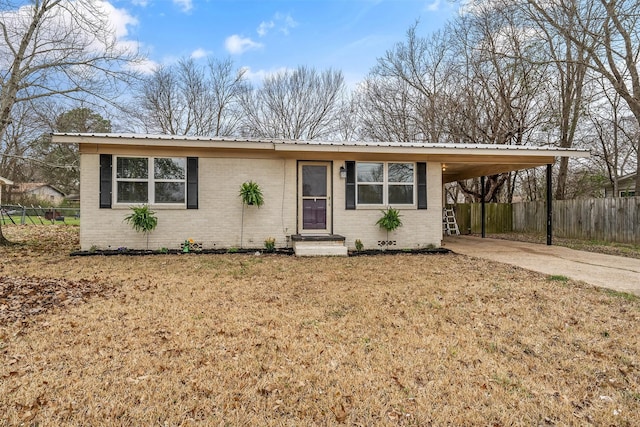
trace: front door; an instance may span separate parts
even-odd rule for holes
[[[299,222],[298,226],[300,234],[325,234],[331,232],[331,162],[300,162],[299,167],[298,214]]]

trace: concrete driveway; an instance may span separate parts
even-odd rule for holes
[[[538,244],[468,236],[446,236],[443,241],[443,247],[451,250],[456,253],[518,266],[530,270],[550,275],[561,275],[598,286],[640,295],[640,259],[636,259],[588,252],[575,250],[559,246],[550,246]]]

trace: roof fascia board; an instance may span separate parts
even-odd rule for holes
[[[167,135],[94,134],[57,134],[53,133],[52,138],[53,143],[69,143],[88,144],[195,148],[218,149],[257,150],[270,150],[286,152],[315,152],[356,154],[360,153],[375,154],[404,154],[422,156],[429,156],[429,161],[452,161],[452,157],[463,155],[488,158],[493,157],[492,162],[501,157],[506,159],[515,156],[538,157],[542,156],[551,157],[587,158],[590,154],[588,150],[566,149],[559,149],[547,147],[513,146],[466,144],[427,144],[423,146],[411,144],[411,146],[401,145],[382,144],[326,143],[300,142],[280,140],[237,140],[218,138],[183,137]]]
[[[189,139],[172,138],[168,139],[153,137],[124,137],[96,136],[66,135],[52,134],[52,142],[56,143],[109,145],[122,146],[158,147],[169,148],[190,148],[223,149],[256,150],[274,150],[274,144],[269,142],[245,141],[221,140]]]

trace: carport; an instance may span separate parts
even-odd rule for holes
[[[486,223],[485,202],[484,192],[485,188],[485,177],[491,175],[538,167],[546,167],[546,208],[547,219],[546,223],[547,239],[547,246],[552,244],[553,215],[552,188],[553,181],[552,166],[557,157],[586,158],[590,155],[588,150],[570,149],[554,149],[550,147],[542,147],[499,145],[493,146],[477,145],[475,149],[465,151],[465,156],[457,156],[454,163],[450,158],[444,156],[440,160],[436,155],[430,159],[441,161],[443,165],[442,172],[442,184],[480,177],[482,192],[481,204],[482,228],[482,238],[486,237],[485,227]],[[488,147],[497,150],[504,150],[508,156],[493,155],[483,155],[483,150],[487,151]]]

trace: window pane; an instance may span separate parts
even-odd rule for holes
[[[117,202],[122,203],[148,203],[148,182],[117,182]]]
[[[413,185],[389,185],[388,192],[389,204],[413,204]]]
[[[148,158],[135,158],[117,157],[117,178],[134,179],[148,179]]]
[[[310,197],[323,197],[327,196],[327,166],[320,166],[302,165],[303,179],[303,196]]]
[[[360,204],[383,204],[383,185],[364,185],[360,184],[362,185],[358,185],[358,193],[357,202]]]
[[[383,163],[357,163],[357,182],[383,182],[384,178],[383,167]]]
[[[185,179],[186,162],[186,158],[156,158],[154,161],[154,179],[167,179],[176,180]]]
[[[388,178],[389,182],[414,182],[414,163],[390,163],[388,166]]]
[[[185,203],[185,183],[181,182],[155,182],[155,203]]]

